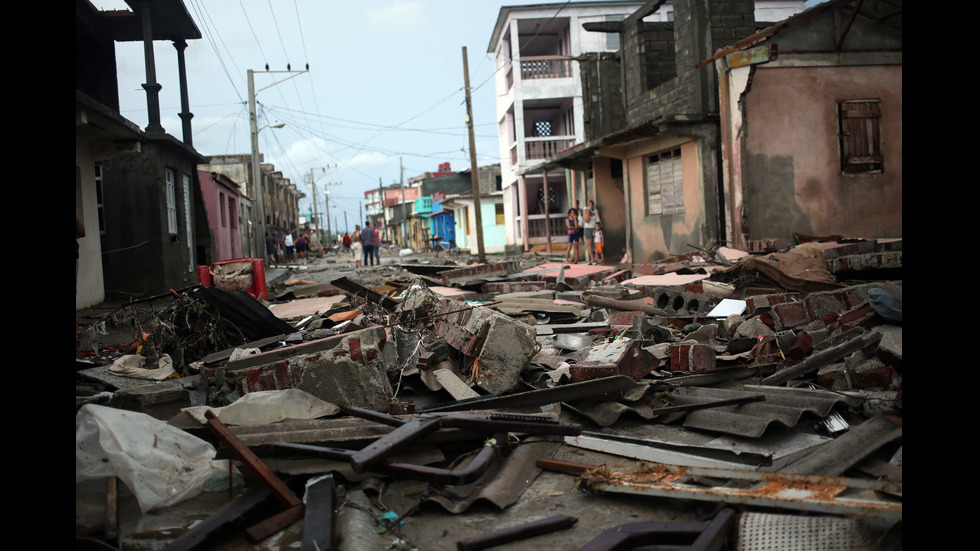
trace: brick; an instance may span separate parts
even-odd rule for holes
[[[853,327],[866,326],[877,320],[877,315],[869,304],[848,312],[840,316],[840,325],[842,330],[846,330]]]
[[[801,359],[811,354],[813,350],[814,338],[810,333],[804,330],[798,333],[795,340],[790,347],[786,355],[788,359]]]
[[[678,344],[671,347],[671,354],[670,365],[672,371],[699,373],[713,371],[716,369],[716,355],[714,351],[710,346],[702,344]]]
[[[892,386],[894,378],[894,370],[890,367],[886,366],[882,366],[877,368],[867,370],[851,374],[851,379],[853,387],[858,389],[881,388],[888,388]]]
[[[268,371],[264,371],[259,374],[259,381],[263,390],[277,390],[276,378],[275,377],[274,372]]]
[[[644,315],[642,311],[612,311],[609,316],[608,323],[611,326],[632,326],[634,322],[633,321],[635,317]]]
[[[260,390],[259,386],[259,382],[260,368],[251,368],[246,371],[246,387],[248,392],[252,392]]]
[[[356,362],[361,362],[363,358],[361,351],[361,344],[360,339],[356,338],[351,338],[348,342],[350,354],[351,359]]]
[[[796,328],[804,326],[810,321],[807,317],[803,302],[789,302],[782,304],[778,304],[773,307],[771,314],[775,322],[774,330],[782,330]]]
[[[303,368],[298,365],[289,365],[290,383],[290,387],[295,388],[297,384],[301,381],[303,373]]]
[[[290,380],[288,376],[288,362],[282,361],[273,365],[276,379],[276,387],[282,389],[286,389],[291,387]]]

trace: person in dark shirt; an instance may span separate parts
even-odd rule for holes
[[[361,231],[364,260],[365,266],[371,266],[375,265],[374,248],[376,245],[375,237],[376,235],[370,221],[366,221],[365,226]]]

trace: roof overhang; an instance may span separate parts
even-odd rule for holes
[[[144,41],[141,16],[144,10],[149,10],[150,14],[153,41],[163,40],[202,39],[202,34],[181,0],[125,0],[133,11],[117,10],[97,11],[99,24],[102,28],[114,41],[121,42]]]

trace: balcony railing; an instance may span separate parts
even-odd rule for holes
[[[528,238],[531,243],[542,243],[546,242],[547,235],[546,230],[546,223],[550,223],[550,228],[552,243],[556,246],[561,243],[567,243],[567,232],[565,222],[567,215],[560,213],[554,213],[549,216],[543,214],[529,215],[527,222],[528,224]],[[518,236],[523,236],[523,229],[524,217],[518,217]]]
[[[571,59],[567,56],[552,56],[523,56],[520,58],[521,74],[521,78],[525,80],[536,79],[559,78],[572,77]]]
[[[575,143],[574,136],[564,136],[560,137],[536,138],[526,138],[525,143],[525,159],[530,160],[541,160],[550,158],[563,151],[572,147]]]

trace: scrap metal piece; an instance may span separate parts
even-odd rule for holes
[[[391,461],[385,461],[374,466],[370,471],[388,475],[421,480],[435,483],[453,485],[464,485],[475,481],[481,477],[489,467],[498,447],[497,443],[505,441],[505,434],[498,434],[495,438],[486,441],[474,459],[464,466],[453,469],[432,467]],[[302,444],[280,443],[274,447],[310,456],[350,462],[354,452],[349,450]]]
[[[521,540],[570,528],[579,520],[574,517],[560,515],[513,527],[503,529],[457,541],[457,551],[476,551],[515,541]]]
[[[256,508],[271,495],[268,489],[264,486],[256,486],[237,499],[229,503],[205,519],[171,542],[163,551],[189,551],[197,547],[222,528],[234,522]]]
[[[333,510],[334,506],[334,481],[333,476],[328,474],[307,485],[306,496],[306,507],[303,528],[303,536],[300,551],[326,551],[333,548],[334,536]]]
[[[586,489],[609,492],[707,501],[858,516],[894,520],[902,520],[902,506],[901,502],[871,500],[857,497],[844,497],[845,491],[864,489],[901,494],[901,484],[872,480],[839,477],[678,466],[652,463],[643,465],[630,472],[620,473],[600,467],[580,476],[580,486]],[[750,489],[726,486],[704,487],[689,481],[689,477],[696,479],[700,477],[756,482]]]
[[[460,428],[485,431],[493,433],[508,432],[517,432],[529,434],[576,435],[581,432],[581,426],[577,424],[561,423],[544,416],[497,414],[428,413],[403,424],[390,433],[352,455],[350,459],[351,465],[355,472],[362,473],[370,469],[395,452],[406,447],[422,436],[435,432],[442,428]],[[357,415],[368,415],[375,420],[387,417],[382,414],[356,408],[348,408],[351,413]],[[390,418],[397,421],[403,421],[396,418]]]
[[[399,303],[387,296],[379,293],[353,280],[346,277],[342,277],[330,282],[333,285],[355,296],[363,297],[372,303],[378,303],[386,309],[393,310],[397,307]]]
[[[631,549],[637,545],[670,545],[670,549],[687,549],[691,551],[720,551],[732,535],[736,516],[734,510],[726,508],[719,512],[711,522],[645,522],[626,524],[607,530],[582,547],[580,551],[610,551]]]
[[[621,375],[611,376],[553,387],[522,392],[504,396],[479,399],[427,408],[422,411],[429,412],[445,412],[487,409],[503,409],[521,407],[534,407],[557,403],[577,400],[603,394],[624,391],[634,388],[638,383],[629,377]]]

